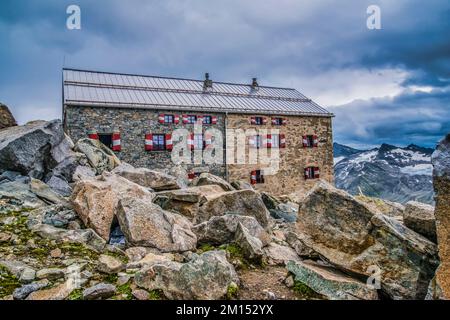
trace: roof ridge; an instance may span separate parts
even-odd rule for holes
[[[90,70],[86,69],[68,68],[63,68],[62,71],[71,71],[84,72],[95,73],[115,75],[134,76],[142,77],[146,77],[162,79],[176,80],[193,81],[202,83],[204,80],[188,78],[177,77],[159,76],[154,75],[136,74],[130,73],[112,72],[108,71]],[[299,92],[295,88],[281,87],[271,86],[259,85],[260,88],[276,89],[289,90]],[[213,82],[216,83],[228,85],[245,86],[251,87],[251,84],[216,81]]]

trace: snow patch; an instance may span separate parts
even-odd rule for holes
[[[413,165],[400,168],[400,172],[404,174],[413,175],[427,175],[431,176],[432,174],[432,164],[415,164],[417,165]]]

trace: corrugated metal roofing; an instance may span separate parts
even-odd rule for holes
[[[183,110],[238,113],[307,115],[314,116],[334,116],[326,110],[294,89],[259,86],[258,90],[254,90],[251,85],[219,82],[213,82],[212,90],[203,92],[203,80],[182,79],[153,76],[134,75],[71,69],[63,69],[64,95],[64,105],[75,105],[107,107],[118,107]]]

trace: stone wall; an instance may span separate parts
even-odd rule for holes
[[[0,129],[2,129],[17,125],[16,121],[7,106],[1,103],[0,104]]]
[[[119,128],[121,135],[121,151],[115,153],[120,159],[137,167],[141,167],[161,169],[168,169],[173,165],[170,151],[145,151],[145,146],[144,142],[146,133],[160,134],[167,134],[178,128],[185,128],[193,133],[193,124],[182,124],[181,114],[208,115],[217,116],[217,124],[203,126],[203,131],[210,127],[217,129],[223,132],[224,128],[224,114],[215,113],[185,112],[166,110],[157,110],[157,111],[142,109],[118,108],[84,107],[80,107],[66,106],[64,123],[66,132],[75,142],[81,138],[88,137],[88,129],[95,129],[100,133],[112,133],[115,128]],[[203,164],[183,165],[189,171],[208,171],[216,175],[225,177],[225,165],[213,165],[208,167]],[[160,124],[158,120],[159,114],[176,114],[180,115],[180,124]]]
[[[307,191],[318,181],[315,179],[305,180],[304,173],[304,168],[312,166],[320,168],[320,178],[332,183],[334,182],[333,167],[333,155],[331,117],[316,117],[282,116],[289,121],[286,125],[271,125],[271,116],[266,116],[267,120],[267,124],[263,125],[251,125],[249,120],[251,116],[240,115],[229,115],[227,119],[227,129],[252,129],[257,130],[264,129],[268,130],[273,129],[279,129],[281,134],[285,134],[286,142],[286,148],[279,148],[280,160],[279,170],[277,174],[264,177],[264,183],[255,185],[256,190],[267,191],[276,195],[288,194],[297,191]],[[267,165],[255,164],[230,164],[228,167],[228,178],[230,181],[239,180],[244,180],[250,182],[251,171],[260,169]],[[302,135],[317,135],[319,140],[318,147],[310,148],[303,148]],[[248,138],[246,144],[248,152]]]

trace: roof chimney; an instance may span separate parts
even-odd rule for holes
[[[257,78],[252,78],[252,84],[251,86],[253,90],[257,90],[259,89],[259,85],[257,81]]]
[[[203,86],[203,90],[204,92],[211,91],[212,89],[213,84],[212,80],[209,79],[209,73],[205,73],[205,78]]]

